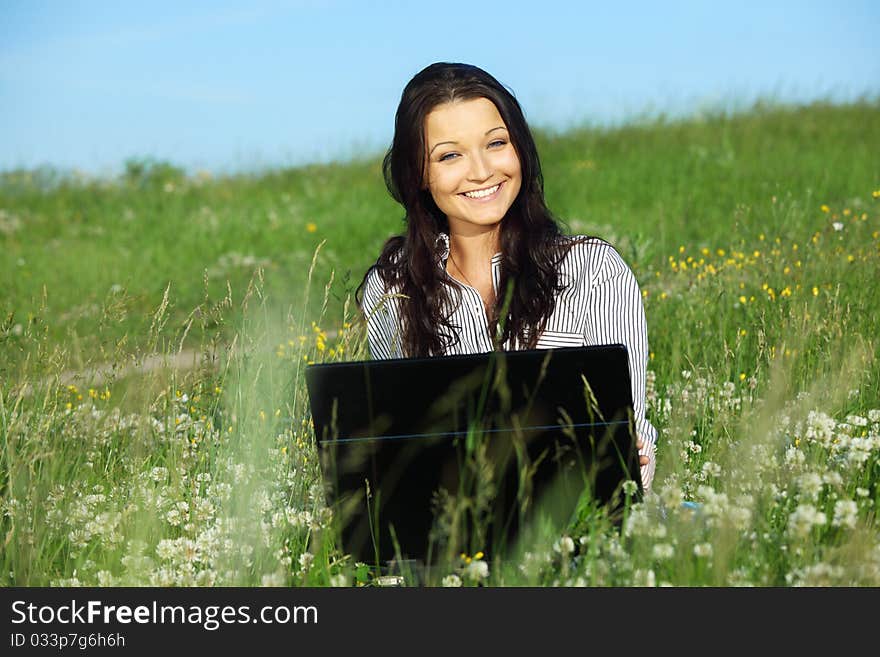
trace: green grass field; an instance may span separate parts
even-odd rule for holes
[[[402,230],[402,212],[383,188],[379,155],[362,161],[220,178],[187,175],[165,162],[131,161],[120,180],[95,180],[43,171],[0,174],[0,272],[5,281],[0,320],[0,404],[3,584],[8,585],[280,585],[371,584],[372,573],[332,547],[303,383],[304,363],[365,357],[364,338],[351,295],[387,237]],[[548,204],[569,232],[599,235],[616,245],[642,284],[651,348],[647,410],[660,432],[655,496],[630,507],[620,532],[599,513],[583,511],[564,535],[547,536],[508,564],[465,555],[439,568],[430,583],[514,585],[880,585],[880,527],[876,518],[880,472],[880,290],[880,104],[877,100],[848,105],[756,106],[749,112],[538,135]],[[680,505],[684,499],[703,504],[696,512]]]

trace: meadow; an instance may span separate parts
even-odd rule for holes
[[[402,230],[402,212],[385,191],[378,155],[363,160],[222,177],[186,172],[166,162],[132,159],[118,180],[43,170],[0,173],[0,272],[5,280],[0,311],[0,536],[3,585],[337,585],[372,585],[376,574],[333,546],[303,380],[306,363],[367,358],[364,331],[352,294],[387,238]],[[880,310],[880,101],[868,100],[846,105],[757,105],[746,111],[537,134],[548,204],[569,233],[598,235],[616,245],[641,284],[650,340],[648,415],[660,432],[654,494],[629,506],[621,528],[597,512],[582,513],[563,534],[544,537],[511,563],[490,562],[481,553],[463,554],[436,571],[429,583],[443,585],[740,586],[880,585],[880,368],[877,357]]]

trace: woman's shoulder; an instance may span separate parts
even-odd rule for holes
[[[607,248],[613,248],[613,245],[600,237],[582,234],[576,234],[572,235],[560,235],[563,244],[570,244],[574,248],[580,248],[584,250],[601,250]]]
[[[566,249],[562,264],[568,268],[594,268],[598,266],[612,253],[616,253],[614,246],[604,239],[594,236],[578,234],[560,236],[561,245]]]
[[[590,289],[610,279],[621,280],[627,279],[633,276],[632,270],[613,244],[599,237],[584,235],[563,236],[570,247],[560,264],[561,271],[570,277],[571,284],[581,285],[586,289]]]

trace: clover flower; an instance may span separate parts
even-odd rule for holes
[[[488,578],[489,574],[489,569],[488,564],[484,561],[475,559],[466,565],[463,572],[464,572],[465,577],[475,582],[479,582]]]
[[[852,500],[836,500],[833,512],[832,525],[838,527],[842,527],[851,529],[855,528],[858,516],[858,506],[856,502]]]
[[[452,588],[462,587],[462,580],[458,575],[454,574],[450,574],[442,578],[441,583],[443,587]]]
[[[789,532],[799,537],[803,538],[807,536],[814,527],[822,526],[827,523],[827,517],[825,513],[816,509],[812,504],[800,504],[789,517],[788,526]]]

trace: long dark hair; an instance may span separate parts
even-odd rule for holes
[[[514,96],[490,74],[472,65],[456,63],[434,63],[416,74],[405,87],[396,113],[394,139],[382,163],[386,185],[393,198],[405,208],[406,232],[388,239],[376,263],[368,270],[355,294],[360,306],[362,289],[373,269],[377,269],[386,289],[406,295],[400,304],[401,338],[405,357],[440,355],[455,342],[456,331],[443,311],[452,307],[448,284],[460,294],[458,286],[439,264],[439,233],[450,231],[446,216],[439,210],[424,182],[426,151],[424,129],[426,116],[440,104],[483,97],[494,103],[507,128],[520,162],[522,183],[518,195],[500,224],[501,281],[490,316],[489,335],[497,337],[496,346],[505,345],[513,336],[525,348],[533,348],[555,306],[555,296],[562,290],[556,268],[574,242],[564,237],[544,201],[543,180],[537,149],[521,108]],[[499,322],[509,287],[512,292],[504,321]]]

